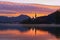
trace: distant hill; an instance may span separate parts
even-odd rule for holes
[[[48,15],[49,16],[38,17],[34,19],[34,22],[39,24],[43,23],[41,24],[60,24],[60,11],[55,11],[57,12],[54,12]]]
[[[47,16],[50,16],[52,18],[49,20],[53,20],[54,23],[59,24],[60,24],[60,11],[58,9],[57,11]]]
[[[0,16],[0,23],[24,23],[26,21],[31,20],[31,18],[29,16],[25,15],[19,15],[21,16],[14,17],[10,17]],[[26,23],[27,23],[28,22],[26,22]]]

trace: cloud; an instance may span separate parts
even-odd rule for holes
[[[0,13],[9,13],[7,14],[11,13],[9,14],[13,13],[16,13],[16,11],[8,10],[0,10]]]
[[[34,6],[30,6],[33,4],[29,5],[30,4],[26,5],[25,4],[21,5],[17,5],[13,4],[15,5],[6,4],[2,3],[4,4],[0,4],[0,12],[4,12],[2,13],[7,12],[7,13],[12,12],[50,12],[55,11],[53,9],[41,7]]]
[[[7,1],[12,2],[23,3],[31,3],[40,4],[51,5],[60,6],[60,0],[0,0],[1,1]]]

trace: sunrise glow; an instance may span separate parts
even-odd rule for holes
[[[60,6],[60,0],[0,0],[1,1],[6,1],[11,2],[22,3],[31,3],[40,4],[51,5]]]
[[[11,7],[7,6],[7,9],[5,8],[6,9],[0,10],[1,11],[0,16],[8,16],[8,17],[15,17],[21,15],[21,14],[30,16],[31,18],[35,16],[35,12],[37,14],[37,18],[38,16],[46,16],[52,13],[53,12],[60,8],[60,6],[56,6],[59,5],[59,0],[54,0],[52,1],[52,0],[0,0],[1,1],[0,4],[7,4],[7,5],[10,5]],[[18,5],[16,9],[13,5],[17,4]],[[19,9],[20,6],[22,6],[22,9],[21,8]],[[36,8],[32,9],[33,7],[36,7]],[[24,9],[23,6],[25,6]],[[14,7],[14,9],[12,7]],[[11,8],[10,10],[9,8]],[[38,8],[40,8],[39,10]],[[11,5],[11,4],[13,4]],[[26,7],[26,6],[28,6]],[[31,6],[29,7],[29,6]],[[56,3],[55,2],[56,2]],[[42,5],[43,4],[43,5]],[[18,7],[19,6],[19,7]],[[3,8],[4,8],[4,7]],[[28,8],[27,7],[28,7]],[[38,10],[37,10],[38,9]]]

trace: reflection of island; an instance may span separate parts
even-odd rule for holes
[[[52,34],[56,36],[58,38],[60,38],[60,27],[36,27],[37,30],[42,30],[47,31]]]
[[[58,38],[60,38],[60,27],[36,27],[38,26],[33,27],[23,26],[20,27],[19,25],[19,27],[15,26],[16,27],[4,25],[0,25],[0,30],[19,30],[21,32],[25,32],[31,30],[29,29],[33,29],[34,30],[35,28],[35,32],[36,34],[36,30],[40,30],[47,31],[52,34],[56,36]]]
[[[15,17],[10,17],[0,16],[0,23],[17,23],[21,24],[19,23],[26,24],[60,24],[60,18],[59,20],[60,16],[60,11],[57,11],[47,16],[38,17],[37,18],[35,13],[35,18],[30,18],[30,17],[26,15],[22,15]]]
[[[8,29],[13,30],[18,30],[22,32],[25,32],[30,30],[32,28],[24,26],[20,27],[15,26],[13,27],[14,26],[9,26],[5,25],[4,27],[4,25],[0,25],[0,30],[10,30]]]

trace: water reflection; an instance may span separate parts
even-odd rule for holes
[[[0,25],[0,40],[58,40],[60,38],[60,33],[59,33],[60,28],[59,27],[26,27],[26,26],[22,26],[20,27],[21,26],[17,27],[16,25],[14,28],[13,26],[7,26],[7,25],[6,26],[5,25]],[[55,37],[55,36],[57,36]],[[56,38],[57,37],[57,38]]]
[[[60,38],[60,27],[36,27],[37,30],[42,30],[47,31],[52,34],[56,36],[56,38]]]
[[[0,31],[0,40],[1,38],[5,40],[4,38],[11,40],[10,39],[12,40],[13,39],[26,40],[51,40],[49,39],[54,40],[58,40],[54,37],[56,36],[54,36],[49,33],[45,31],[40,30],[36,30],[36,34],[35,35],[35,30],[30,29],[29,31],[25,32],[21,32],[18,30],[6,30]]]

